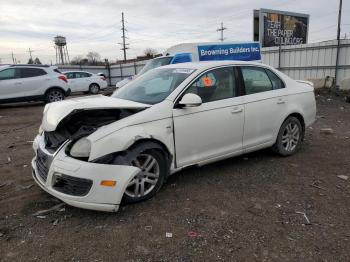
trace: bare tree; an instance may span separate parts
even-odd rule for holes
[[[34,64],[42,64],[38,57],[37,56],[34,60]]]
[[[77,56],[76,56],[71,60],[71,64],[73,65],[77,65],[81,64],[84,58],[83,56],[79,55]]]
[[[34,64],[34,62],[32,58],[29,58],[28,62],[26,63],[29,64]]]
[[[144,51],[144,55],[148,57],[153,57],[157,54],[157,50],[156,50],[152,48],[146,48]]]
[[[89,62],[89,64],[90,64],[94,65],[99,64],[97,63],[101,61],[101,57],[100,56],[97,52],[93,51],[90,51],[86,56]]]

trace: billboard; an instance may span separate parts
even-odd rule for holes
[[[305,44],[307,43],[308,35],[309,15],[303,14],[280,11],[264,9],[254,10],[254,37],[253,37],[255,41],[260,41],[262,47],[268,47],[284,45],[290,45]]]

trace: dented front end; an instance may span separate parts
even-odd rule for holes
[[[89,160],[91,141],[87,138],[95,132],[142,111],[148,107],[134,102],[123,101],[118,105],[118,99],[103,97],[97,102],[93,99],[83,99],[79,102],[75,101],[71,102],[54,103],[45,108],[43,121],[39,135],[35,139],[33,145],[35,156],[32,161],[33,178],[41,188],[70,205],[82,208],[105,211],[117,211],[126,187],[130,181],[140,170],[139,168],[123,164],[109,164]],[[85,139],[85,143],[77,151],[77,157],[71,154],[72,150],[77,143]],[[112,107],[111,99],[115,102]],[[106,107],[102,107],[103,102]],[[78,153],[82,154],[81,158]]]

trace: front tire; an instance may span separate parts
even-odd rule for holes
[[[295,154],[300,148],[302,141],[304,133],[302,126],[300,122],[296,117],[290,116],[283,123],[279,131],[278,136],[276,142],[273,147],[274,152],[278,153],[282,156],[287,156]]]
[[[48,90],[45,96],[45,102],[48,103],[60,101],[64,100],[65,96],[64,92],[61,89],[55,88]]]
[[[167,166],[164,154],[159,150],[150,149],[145,151],[134,157],[131,161],[130,165],[141,168],[141,172],[136,175],[129,183],[125,191],[123,199],[123,203],[135,203],[143,201],[152,198],[158,191],[161,187],[164,182],[165,177],[167,172]]]
[[[91,84],[89,87],[89,93],[92,94],[98,94],[100,90],[100,89],[99,85],[94,83],[95,84]]]

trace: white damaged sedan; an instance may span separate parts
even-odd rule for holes
[[[105,211],[117,211],[121,202],[130,203],[148,199],[155,195],[169,175],[191,165],[202,165],[271,146],[276,153],[285,156],[291,155],[298,151],[304,138],[305,129],[315,121],[316,109],[313,86],[309,82],[293,80],[279,71],[263,64],[234,61],[214,61],[208,62],[175,64],[151,70],[118,90],[110,97],[100,95],[91,97],[71,99],[46,105],[41,126],[33,145],[35,153],[32,163],[34,179],[42,189],[72,206],[89,209]]]

